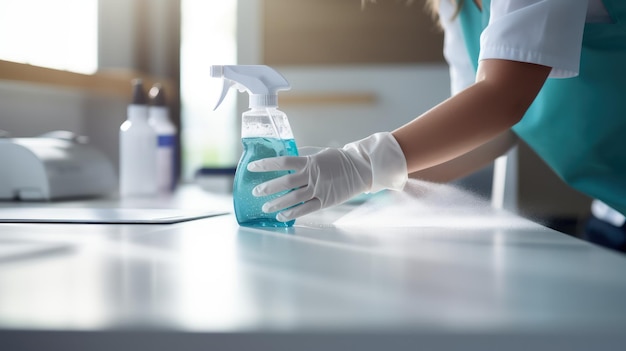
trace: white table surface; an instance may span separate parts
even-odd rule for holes
[[[626,342],[626,258],[509,213],[492,209],[485,201],[450,186],[413,182],[404,193],[383,193],[299,219],[292,229],[267,229],[238,227],[233,214],[173,224],[133,225],[0,223],[0,350],[7,350],[261,350],[370,350],[461,349],[465,350],[510,349],[580,350],[621,349]],[[185,186],[176,195],[142,199],[74,201],[47,203],[0,203],[0,207],[57,207],[232,209],[231,199]]]

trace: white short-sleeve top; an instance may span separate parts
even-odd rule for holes
[[[567,78],[577,76],[579,71],[583,32],[585,22],[610,22],[611,19],[601,0],[491,0],[489,23],[481,35],[479,60],[490,59],[504,59],[538,64],[553,67],[549,78]],[[464,42],[460,21],[454,17],[455,0],[441,0],[439,12],[441,23],[444,30],[444,55],[450,67],[451,85],[452,95],[474,83],[475,73]],[[464,6],[476,6],[472,0],[466,0]]]

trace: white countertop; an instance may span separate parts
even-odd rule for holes
[[[546,228],[512,214],[490,208],[487,202],[449,186],[415,182],[403,193],[383,193],[299,219],[292,229],[263,229],[238,226],[232,214],[172,224],[0,224],[0,345],[15,346],[6,350],[39,350],[45,347],[56,350],[106,350],[130,348],[152,350],[239,349],[274,350],[407,349],[444,347],[448,349],[544,349],[548,350],[609,349],[626,341],[626,257]],[[231,199],[186,187],[170,198],[58,202],[43,205],[58,208],[95,207],[214,209],[232,209]],[[42,207],[41,203],[4,203],[0,207]]]

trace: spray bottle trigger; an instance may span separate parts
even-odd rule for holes
[[[244,86],[240,84],[235,83],[234,86],[240,93],[246,92],[247,90],[248,89]]]
[[[216,110],[220,105],[223,101],[230,88],[231,87],[236,84],[235,82],[225,79],[223,81],[223,86],[222,90],[221,95],[215,106],[213,110]]]

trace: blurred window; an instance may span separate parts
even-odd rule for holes
[[[0,60],[10,61],[87,74],[93,74],[97,69],[97,10],[98,0],[0,0]]]
[[[183,167],[183,178],[190,179],[199,168],[215,168],[232,167],[236,164],[238,155],[238,137],[235,92],[230,92],[217,111],[212,111],[222,89],[222,80],[210,78],[210,66],[214,64],[236,64],[236,0],[207,1],[203,0],[182,0],[181,41],[181,80],[182,128],[181,132]]]

